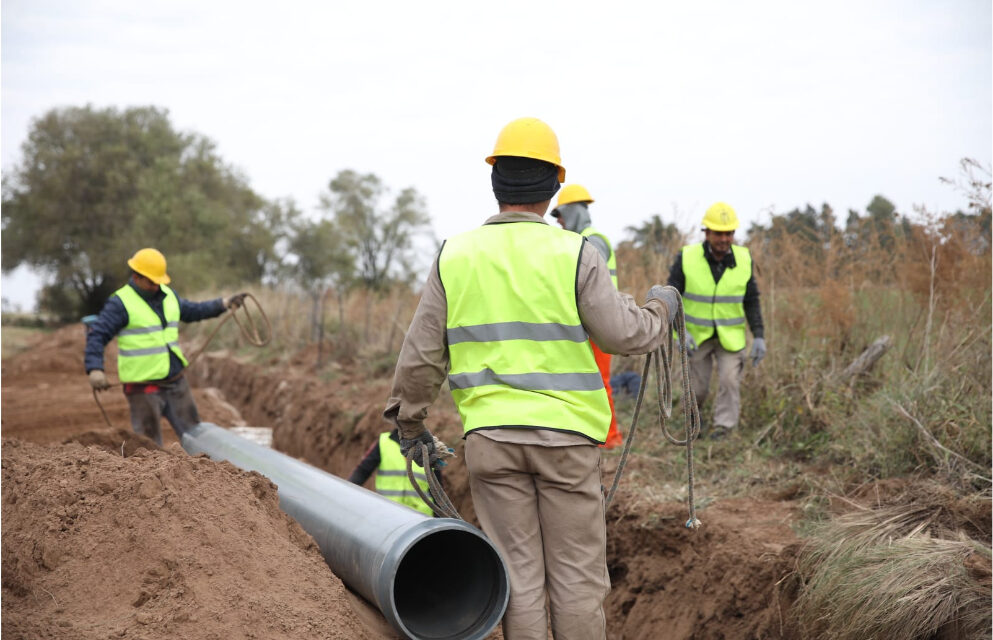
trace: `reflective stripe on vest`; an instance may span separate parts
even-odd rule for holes
[[[178,298],[168,286],[159,285],[164,294],[163,307],[166,323],[164,328],[160,318],[147,302],[128,284],[113,293],[123,302],[128,315],[128,325],[117,334],[118,346],[118,375],[121,382],[140,382],[160,380],[168,376],[170,368],[170,348],[185,366],[187,362],[178,343],[178,329],[180,313]]]
[[[612,282],[616,290],[618,287],[618,283],[616,263],[616,253],[612,248],[612,246],[608,238],[603,234],[595,230],[591,227],[588,227],[579,234],[584,237],[595,235],[602,239],[605,242],[610,254],[606,262],[608,267]]]
[[[732,352],[740,351],[746,347],[746,321],[743,302],[747,284],[752,275],[752,264],[749,249],[734,244],[732,248],[737,266],[725,270],[719,281],[715,283],[702,243],[685,246],[682,251],[682,266],[685,278],[685,291],[683,295],[684,311],[687,329],[699,346],[716,332],[723,348]]]
[[[439,270],[447,301],[447,331],[450,362],[449,385],[467,434],[474,429],[508,427],[547,429],[580,434],[595,442],[604,442],[612,418],[605,389],[577,309],[576,280],[583,239],[578,235],[541,223],[522,222],[486,225],[447,240],[439,257]]]
[[[431,516],[433,512],[411,485],[406,470],[406,460],[401,452],[400,445],[390,437],[389,432],[383,432],[379,438],[380,463],[376,472],[375,485],[376,492],[394,501]],[[417,471],[420,467],[412,466],[413,474],[421,488],[428,494],[429,485],[423,470]]]

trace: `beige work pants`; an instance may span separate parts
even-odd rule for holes
[[[724,349],[721,345],[718,338],[714,336],[700,344],[691,356],[690,363],[694,393],[701,410],[708,395],[713,367],[716,361],[718,378],[718,388],[714,404],[713,425],[731,428],[737,427],[740,413],[740,383],[744,370],[746,350],[731,352]]]
[[[610,589],[606,560],[606,532],[600,470],[600,450],[593,445],[559,446],[550,447],[497,442],[477,434],[469,434],[464,450],[474,507],[483,529],[507,562],[510,581],[509,604],[503,620],[503,633],[506,640],[546,640],[548,627],[545,605],[546,590],[548,595],[553,637],[559,640],[603,640],[605,636],[604,600]]]

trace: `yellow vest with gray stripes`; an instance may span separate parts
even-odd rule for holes
[[[180,314],[178,298],[172,290],[164,285],[159,285],[165,296],[162,304],[166,323],[164,327],[160,318],[147,302],[128,284],[114,292],[123,302],[128,315],[128,325],[117,334],[118,346],[118,375],[121,382],[142,382],[166,379],[170,369],[169,349],[173,351],[184,365],[188,363],[178,344],[178,329]]]
[[[375,485],[376,492],[394,501],[431,516],[433,512],[411,485],[406,470],[406,460],[401,452],[400,445],[390,438],[389,432],[380,434],[379,441],[380,463],[376,472]],[[412,464],[413,475],[424,492],[428,493],[429,486],[422,468]]]
[[[577,308],[576,287],[580,254],[584,240],[581,236],[542,223],[520,222],[485,225],[446,241],[439,259],[439,273],[447,299],[447,339],[450,358],[449,385],[467,433],[476,429],[503,428],[545,429],[579,434],[599,444],[605,441],[611,418],[606,392]]]
[[[685,290],[683,297],[684,312],[687,329],[698,345],[712,336],[716,330],[721,345],[726,351],[736,352],[746,348],[746,320],[743,303],[747,284],[752,275],[752,263],[749,250],[743,246],[732,245],[736,266],[725,270],[719,281],[715,283],[710,266],[706,258],[703,244],[685,246],[682,251],[682,266],[685,278]]]
[[[606,262],[608,267],[612,282],[616,290],[618,287],[618,283],[616,263],[616,255],[608,238],[603,234],[595,230],[591,227],[588,227],[581,231],[580,235],[584,237],[595,235],[602,239],[605,242],[609,252],[609,256]]]

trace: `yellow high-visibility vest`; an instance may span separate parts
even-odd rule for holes
[[[401,452],[400,445],[391,438],[389,432],[383,432],[379,438],[380,463],[376,472],[375,485],[376,492],[394,501],[431,516],[433,512],[411,485],[406,470],[406,460]],[[423,469],[412,464],[413,475],[424,492],[429,495],[429,485]]]
[[[682,248],[682,266],[685,278],[685,291],[682,295],[686,327],[698,345],[712,336],[716,332],[722,347],[728,351],[736,352],[746,348],[746,320],[743,303],[747,284],[752,275],[752,262],[749,249],[733,244],[732,249],[736,263],[736,267],[726,269],[718,282],[715,282],[710,266],[706,258],[703,245],[699,243]]]
[[[449,385],[467,434],[474,429],[507,428],[546,429],[579,434],[599,444],[605,441],[612,415],[603,382],[578,311],[576,282],[583,237],[542,223],[520,222],[487,225],[451,238],[443,246],[439,260],[439,272],[447,299],[447,337],[450,359]]]
[[[128,325],[117,334],[118,346],[118,375],[121,382],[142,382],[165,379],[170,371],[170,349],[175,353],[185,367],[188,363],[178,343],[178,329],[180,314],[178,297],[167,285],[159,285],[165,295],[163,306],[166,323],[164,327],[161,319],[148,303],[128,284],[114,292],[123,302],[128,315]]]

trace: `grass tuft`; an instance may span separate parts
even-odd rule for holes
[[[941,537],[940,512],[930,505],[906,505],[852,513],[816,527],[798,560],[797,573],[803,584],[793,611],[810,636],[834,640],[862,640],[899,638],[908,640],[947,637],[978,639],[990,638],[991,611],[989,582],[976,567],[989,567],[991,556],[990,547],[961,536],[950,538]]]

